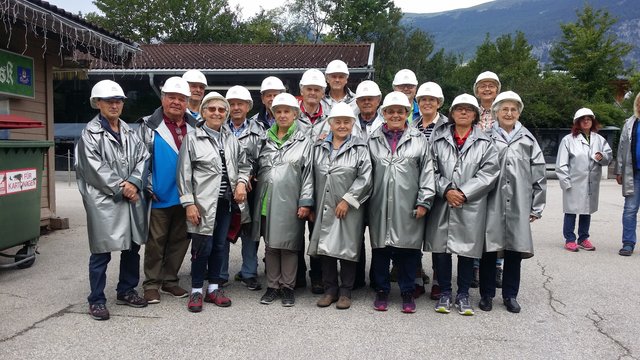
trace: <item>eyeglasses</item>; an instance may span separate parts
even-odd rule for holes
[[[416,85],[408,84],[399,84],[394,86],[400,89],[412,89],[416,88]]]
[[[480,84],[479,86],[478,84],[478,89],[486,89],[493,90],[497,89],[497,86],[493,84]]]
[[[475,109],[473,107],[469,106],[458,106],[454,108],[454,111],[461,112],[463,111],[468,112],[475,112]]]
[[[227,111],[225,107],[216,107],[212,106],[210,107],[206,107],[207,111],[211,113],[215,113],[216,111],[220,113],[226,113],[226,111]]]
[[[513,113],[519,113],[519,110],[516,108],[505,108],[507,107],[500,109],[500,112],[504,114]]]

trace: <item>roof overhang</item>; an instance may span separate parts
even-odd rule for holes
[[[206,75],[253,75],[276,74],[301,74],[308,70],[307,68],[293,68],[271,69],[197,69]],[[87,71],[89,75],[143,75],[154,74],[152,75],[180,76],[189,69],[95,69]],[[374,72],[374,68],[349,68],[349,72],[352,73],[366,74]],[[318,69],[322,71],[325,69]]]

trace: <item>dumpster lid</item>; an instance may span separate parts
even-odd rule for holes
[[[42,122],[25,117],[17,115],[11,114],[0,114],[0,129],[14,129],[37,128],[41,128],[45,126]]]

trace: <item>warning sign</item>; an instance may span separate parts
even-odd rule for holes
[[[6,194],[6,173],[4,172],[0,172],[0,196]]]
[[[0,189],[0,195],[16,193],[20,192],[36,190],[37,188],[37,172],[35,168],[29,169],[23,169],[11,170],[7,171],[3,174],[5,179],[5,190],[4,194]],[[0,181],[2,176],[0,174]]]

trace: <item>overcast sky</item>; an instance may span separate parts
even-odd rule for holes
[[[420,13],[430,13],[469,7],[483,3],[489,2],[494,0],[450,0],[446,1],[438,0],[394,0],[395,4],[401,8],[403,12]],[[243,9],[243,16],[247,18],[256,13],[260,6],[269,9],[277,7],[283,4],[285,0],[272,0],[268,1],[260,0],[229,0],[230,6],[235,7],[238,3]],[[86,13],[98,10],[93,4],[93,1],[85,0],[45,0],[54,5],[75,14],[79,12]]]

